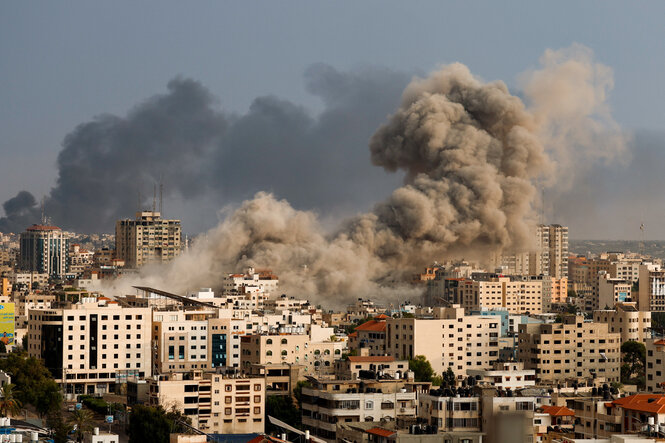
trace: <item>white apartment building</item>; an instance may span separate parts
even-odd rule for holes
[[[466,374],[474,378],[478,385],[484,385],[496,387],[497,389],[510,390],[515,390],[535,386],[535,370],[531,369],[524,369],[524,364],[520,362],[495,362],[491,369],[467,369]]]
[[[450,367],[460,378],[466,369],[490,369],[494,361],[498,359],[500,328],[500,318],[496,316],[465,316],[463,307],[456,305],[450,308],[437,308],[433,309],[434,317],[430,319],[414,318],[394,318],[386,320],[386,354],[399,359],[411,359],[418,355],[426,356],[436,374],[442,374]]]
[[[304,428],[314,435],[328,442],[337,442],[337,423],[344,423],[388,420],[393,421],[398,418],[416,417],[417,396],[429,390],[429,383],[420,383],[403,380],[383,380],[379,381],[365,380],[317,380],[312,387],[302,387],[302,421]]]
[[[147,308],[126,308],[101,296],[99,299],[91,298],[61,309],[32,309],[28,311],[28,352],[30,356],[42,359],[45,365],[52,373],[57,382],[63,384],[67,393],[80,394],[92,394],[109,392],[113,390],[116,384],[126,382],[127,375],[148,376],[152,375],[150,350],[151,342],[151,311]]]

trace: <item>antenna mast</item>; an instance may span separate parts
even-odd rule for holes
[[[645,231],[646,229],[644,224],[642,220],[640,227],[640,255],[644,256],[645,250]]]
[[[163,183],[162,178],[160,175],[159,194],[159,211],[163,218]]]

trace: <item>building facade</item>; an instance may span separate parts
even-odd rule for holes
[[[608,325],[603,323],[589,323],[584,321],[584,316],[564,316],[562,323],[540,324],[523,324],[519,326],[518,345],[518,360],[524,363],[525,369],[535,369],[537,380],[547,383],[557,383],[573,379],[581,379],[604,378],[608,383],[620,380],[620,355],[621,337],[619,333],[609,332]]]
[[[161,263],[170,261],[181,254],[181,225],[180,220],[170,220],[162,219],[160,212],[138,212],[134,220],[127,219],[117,221],[115,231],[116,258],[124,261],[126,267],[137,268],[149,263]]]
[[[69,241],[68,236],[60,228],[53,226],[37,225],[33,225],[20,235],[20,257],[19,268],[24,271],[28,271],[47,275],[51,278],[64,278],[68,270],[68,263]]]

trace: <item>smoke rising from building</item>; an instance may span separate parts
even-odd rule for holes
[[[325,233],[313,212],[295,210],[288,202],[264,192],[245,202],[184,255],[159,273],[147,269],[140,279],[174,289],[192,288],[219,280],[220,275],[246,266],[269,267],[279,274],[289,294],[310,297],[327,305],[345,302],[359,296],[403,297],[410,293],[392,283],[404,281],[403,275],[433,260],[456,255],[486,257],[488,253],[530,248],[538,203],[536,185],[544,182],[552,186],[596,161],[613,159],[625,151],[625,141],[610,116],[604,101],[612,81],[609,69],[592,61],[590,51],[577,46],[562,52],[547,52],[541,61],[543,66],[524,75],[523,84],[527,99],[526,105],[501,82],[486,83],[473,76],[463,64],[448,65],[424,79],[414,79],[405,89],[399,109],[376,132],[369,141],[372,163],[389,171],[405,170],[405,183],[370,211],[347,220],[335,233]],[[607,140],[609,153],[595,143]]]

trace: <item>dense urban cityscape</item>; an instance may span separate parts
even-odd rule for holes
[[[26,380],[14,380],[16,360],[1,360],[3,386],[16,385],[13,406],[2,403],[6,414],[22,419],[13,427],[51,435],[46,421],[41,427],[28,420],[57,410],[100,411],[112,424],[109,432],[89,414],[81,432],[117,440],[120,433],[137,442],[136,424],[157,429],[160,413],[167,433],[178,430],[171,441],[202,442],[211,436],[246,435],[265,440],[303,438],[318,441],[417,441],[526,442],[590,441],[630,433],[623,441],[653,441],[665,419],[665,273],[661,260],[632,251],[610,251],[590,256],[569,254],[568,228],[560,225],[537,225],[532,252],[492,256],[488,265],[461,260],[436,262],[413,275],[409,284],[423,295],[418,299],[387,305],[378,300],[361,298],[339,309],[327,309],[281,292],[279,276],[268,269],[236,269],[224,275],[220,286],[173,294],[169,289],[137,286],[133,294],[107,294],[94,288],[151,264],[172,261],[186,249],[180,220],[164,219],[159,212],[147,210],[116,223],[115,235],[81,235],[44,224],[33,224],[20,233],[0,234],[2,297],[4,349],[14,358],[42,365],[62,396],[55,399],[30,398]]]
[[[0,2],[0,443],[665,443],[665,223],[665,133],[663,129],[665,3],[654,1],[465,2],[368,0],[362,2],[262,1]]]

